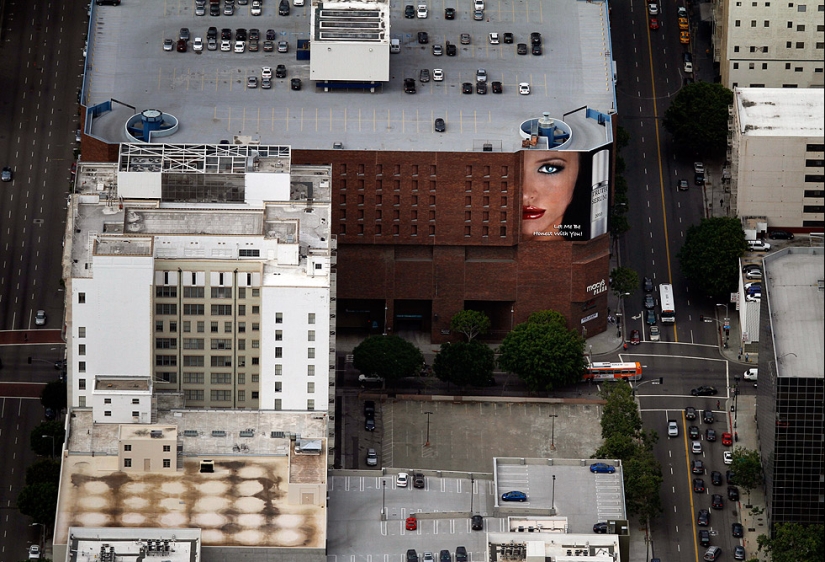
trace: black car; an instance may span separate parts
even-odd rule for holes
[[[456,56],[457,52],[457,48],[454,44],[448,43],[446,45],[446,55],[449,56]]]
[[[715,430],[713,429],[707,428],[705,434],[705,440],[709,442],[715,442],[717,439],[717,435]]]
[[[735,486],[728,486],[727,490],[728,498],[731,501],[738,501],[739,499],[739,491],[737,487]]]
[[[405,78],[404,81],[404,89],[405,93],[412,94],[416,94],[416,87],[415,80],[411,78]]]
[[[213,26],[208,28],[207,33],[206,35],[207,39],[217,39],[218,35],[218,31],[216,27]]]
[[[501,94],[503,90],[502,83],[497,81],[495,81],[491,83],[491,89],[493,94]]]
[[[520,55],[527,55],[528,51],[527,45],[524,43],[519,43],[517,46],[517,54]]]
[[[744,533],[744,529],[742,524],[740,523],[733,523],[731,526],[732,536],[735,538],[742,538]]]
[[[643,280],[643,288],[644,292],[649,293],[653,292],[654,290],[654,284],[652,279],[648,277],[644,277]]]
[[[710,511],[706,509],[700,509],[697,516],[697,525],[702,526],[709,526]]]
[[[704,493],[705,489],[704,480],[699,478],[694,478],[693,481],[693,491],[697,493]]]
[[[698,439],[700,434],[697,426],[689,426],[689,435],[692,440],[694,440]]]
[[[439,562],[452,562],[452,556],[449,550],[444,549],[440,551],[439,556]]]
[[[232,30],[229,28],[224,28],[222,29],[221,30],[221,40],[231,40],[232,38]]]
[[[729,485],[734,485],[735,483],[735,475],[733,471],[729,470],[727,471],[726,472],[726,483]]]
[[[691,394],[694,396],[715,396],[718,392],[716,388],[711,386],[701,386],[691,390]]]
[[[57,415],[54,409],[50,408],[45,408],[44,415],[45,419],[48,420],[55,420],[57,416]]]
[[[719,494],[713,494],[712,497],[711,508],[719,510],[723,509],[724,505],[722,496]]]
[[[480,515],[473,515],[471,519],[471,526],[472,530],[478,531],[483,530],[483,517]]]
[[[267,40],[274,41],[276,38],[276,32],[272,29],[267,29],[265,33],[265,39]]]
[[[287,74],[287,71],[285,65],[281,64],[280,64],[276,66],[275,73],[275,77],[278,78],[286,78]]]
[[[462,93],[465,94],[472,94],[473,92],[473,88],[472,83],[468,82],[466,82],[462,84]]]
[[[700,186],[704,185],[705,179],[704,174],[698,173],[694,175],[694,181],[695,185]]]
[[[418,472],[413,474],[413,488],[423,489],[425,486],[425,476],[421,473]]]
[[[599,522],[595,524],[594,523],[593,530],[594,533],[605,534],[608,532],[608,526],[607,522]]]
[[[235,34],[235,39],[238,41],[246,41],[248,37],[246,28],[237,28]]]
[[[446,20],[451,20],[455,19],[456,11],[454,8],[445,8],[445,14],[444,16]]]
[[[300,78],[292,78],[291,81],[291,89],[294,90],[301,90],[302,83]]]
[[[537,56],[542,54],[542,48],[540,44],[538,45],[533,45],[531,49],[531,51],[532,55],[536,55]]]
[[[12,167],[6,166],[2,169],[1,177],[2,175],[2,181],[4,182],[8,182],[12,181],[13,177],[13,172],[11,168]]]
[[[505,32],[503,35],[503,43],[507,44],[511,44],[514,42],[514,38],[513,34],[509,32]]]
[[[691,470],[693,474],[704,474],[705,470],[703,463],[703,461],[699,460],[692,460],[691,463]]]
[[[715,420],[713,413],[711,410],[704,410],[703,413],[703,423],[708,424],[712,424]]]
[[[531,45],[540,45],[542,44],[542,40],[541,35],[539,32],[532,32],[530,35],[530,39]]]
[[[249,36],[249,40],[260,40],[260,33],[259,29],[255,28],[250,28],[248,36]]]
[[[290,6],[288,0],[282,0],[280,1],[278,11],[279,15],[284,16],[288,16],[290,13]]]
[[[478,94],[485,95],[487,92],[487,86],[486,82],[477,82],[476,85],[476,91]]]
[[[468,557],[466,547],[462,546],[457,546],[455,552],[455,562],[468,562]]]
[[[692,420],[696,419],[696,412],[695,408],[689,406],[685,408],[685,418],[688,420]]]
[[[419,44],[427,44],[428,42],[428,33],[423,31],[419,31],[417,34],[417,39]]]
[[[404,14],[405,18],[409,19],[413,19],[415,16],[415,7],[412,5],[406,5],[405,7]]]
[[[774,230],[769,232],[768,236],[770,239],[783,240],[790,240],[794,239],[794,234],[790,232],[782,230]]]
[[[436,132],[445,132],[446,128],[446,126],[445,122],[443,118],[436,118],[434,124],[434,128]]]
[[[722,474],[718,471],[712,471],[711,474],[711,480],[713,485],[717,486],[721,486],[723,483]]]
[[[375,431],[375,419],[372,417],[368,417],[366,418],[365,419],[365,430],[370,431]]]
[[[653,309],[655,306],[655,302],[654,298],[652,294],[646,294],[644,298],[644,308],[647,309]]]
[[[220,6],[219,4],[210,4],[210,16],[219,16],[221,11]]]
[[[413,549],[408,549],[406,553],[406,562],[418,562],[418,557],[417,552]]]
[[[710,544],[710,535],[708,530],[700,530],[698,533],[699,542],[701,547],[708,547]]]

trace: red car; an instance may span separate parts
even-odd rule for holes
[[[410,531],[417,530],[417,518],[412,516],[407,518],[406,519],[406,530]]]
[[[630,334],[630,343],[633,345],[639,345],[640,343],[640,332],[637,330],[632,330]]]
[[[652,30],[657,30],[659,29],[659,25],[658,18],[654,17],[650,17],[649,20],[649,28]]]
[[[725,446],[731,446],[733,443],[732,434],[728,432],[723,432],[721,438],[722,444]]]

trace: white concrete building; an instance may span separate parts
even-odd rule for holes
[[[731,208],[738,217],[766,217],[768,227],[801,232],[821,231],[825,225],[825,102],[822,89],[736,88],[734,94],[734,102],[731,110],[729,159],[731,163]]]
[[[129,377],[121,376],[117,377],[96,375],[92,398],[93,419],[95,423],[140,424],[150,423],[152,418],[152,380],[148,375],[140,377]]]
[[[722,84],[732,89],[736,87],[797,88],[823,87],[825,80],[823,72],[825,52],[825,7],[821,0],[812,4],[793,2],[727,0],[714,3],[713,28],[714,61],[718,63]]]
[[[322,166],[291,167],[289,147],[262,145],[202,145],[122,144],[117,164],[82,164],[78,170],[76,192],[72,199],[66,248],[67,322],[67,359],[71,407],[90,407],[102,379],[150,377],[154,392],[181,393],[187,407],[270,410],[327,411],[335,390],[330,385],[335,346],[330,304],[335,294],[335,239],[330,236],[330,169]],[[132,404],[127,404],[117,421],[134,423]]]

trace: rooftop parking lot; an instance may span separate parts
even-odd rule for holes
[[[509,0],[486,2],[484,21],[473,21],[470,0],[430,3],[427,19],[405,18],[403,2],[390,2],[391,37],[400,39],[401,53],[390,55],[390,80],[372,93],[362,90],[320,91],[309,79],[309,62],[296,59],[298,40],[309,38],[310,5],[291,7],[289,16],[279,16],[275,0],[264,1],[262,16],[251,16],[250,5],[236,5],[233,16],[196,16],[194,1],[181,0],[161,3],[124,2],[119,6],[94,6],[87,63],[85,104],[91,105],[115,98],[140,110],[153,108],[175,115],[182,123],[171,142],[213,142],[238,135],[263,142],[286,142],[301,148],[331,148],[333,142],[342,142],[345,148],[413,150],[479,150],[482,143],[491,142],[497,150],[515,150],[520,146],[517,125],[546,111],[557,117],[584,104],[609,113],[613,105],[613,87],[606,5],[601,3],[528,0],[522,3]],[[123,140],[122,121],[133,111],[121,107],[97,122],[93,134],[113,142]],[[232,29],[232,50],[192,50],[195,37],[205,40],[209,26]],[[502,94],[461,94],[462,83],[475,84],[478,68],[486,69],[488,83],[501,82]],[[247,88],[248,76],[260,77],[263,66],[286,65],[286,78],[272,78],[272,89]],[[243,53],[233,52],[237,28],[261,30],[260,51],[250,53],[248,39]],[[542,55],[517,55],[517,43],[529,44],[532,31],[542,33]],[[164,51],[164,39],[178,40],[181,27],[190,29],[187,52]],[[443,69],[443,81],[419,82],[420,69]],[[434,43],[446,47],[448,41],[457,47],[456,56],[432,55]],[[267,29],[275,31],[275,50],[264,53],[262,46]],[[513,33],[514,43],[490,44],[492,33]],[[415,78],[417,92],[413,95],[403,93],[404,78]],[[521,82],[531,83],[531,95],[518,95],[517,86]],[[434,119],[445,119],[446,132],[435,132]],[[449,6],[456,10],[455,20],[445,20],[444,11]],[[302,90],[292,90],[290,79],[301,78]],[[288,41],[289,51],[278,53],[277,42]],[[417,42],[420,30],[428,34],[428,44]],[[461,44],[461,34],[469,35],[469,44]]]

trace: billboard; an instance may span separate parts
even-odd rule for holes
[[[542,242],[565,241],[587,241],[606,233],[608,228],[609,187],[611,156],[611,144],[590,151],[535,148],[522,151],[521,197],[522,205],[521,240]]]

